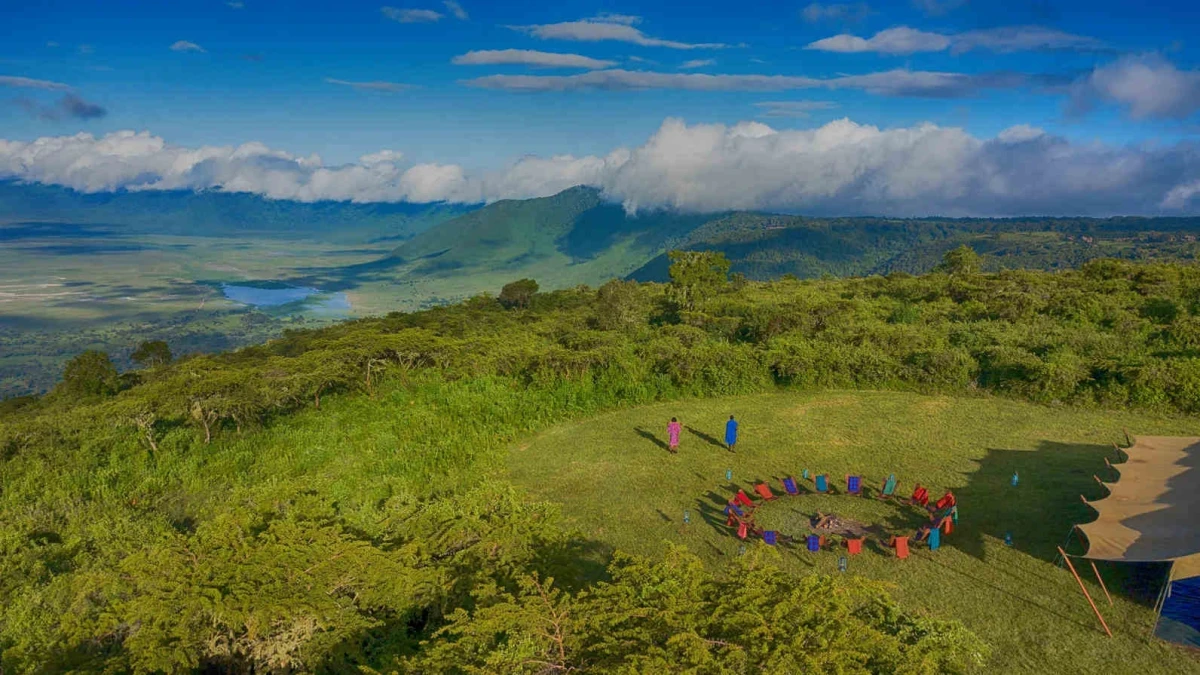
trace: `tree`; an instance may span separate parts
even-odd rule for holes
[[[528,308],[534,295],[538,292],[539,286],[535,280],[526,278],[506,284],[502,289],[498,298],[499,302],[507,308]]]
[[[980,273],[980,256],[970,247],[964,244],[946,253],[943,258],[943,262],[935,269],[954,276],[972,275]]]
[[[792,576],[775,567],[761,548],[732,566],[727,575],[712,574],[696,556],[673,547],[662,562],[617,553],[609,571],[611,579],[572,596],[552,587],[552,580],[530,575],[520,578],[518,594],[504,593],[493,587],[480,588],[473,611],[459,608],[408,665],[421,673],[501,672],[534,675],[572,672],[611,673],[648,672],[730,673],[737,672],[875,672],[923,674],[976,672],[990,653],[988,646],[959,624],[904,613],[877,583],[861,579],[853,584],[825,575]]]
[[[628,328],[645,322],[649,307],[649,302],[643,295],[638,282],[613,279],[601,286],[596,293],[596,302],[595,325],[602,330],[616,330]]]
[[[67,391],[77,396],[104,396],[116,393],[119,389],[119,376],[115,367],[106,353],[95,350],[87,350],[69,361],[64,371],[62,387]]]
[[[673,250],[668,253],[671,264],[669,270],[671,281],[670,291],[672,299],[685,310],[690,310],[725,287],[728,282],[728,275],[731,263],[722,252]]]
[[[131,355],[131,359],[140,365],[152,367],[166,364],[172,362],[173,356],[166,342],[159,340],[153,340],[151,341],[143,341]]]

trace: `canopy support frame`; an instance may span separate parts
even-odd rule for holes
[[[1082,592],[1098,619],[1104,631],[1109,638],[1113,637],[1112,633],[1095,603],[1092,599],[1083,582],[1069,558],[1063,549],[1059,546],[1058,550],[1077,582]]]

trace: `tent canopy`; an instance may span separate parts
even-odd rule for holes
[[[1100,514],[1094,522],[1076,526],[1087,538],[1089,549],[1083,557],[1098,560],[1140,562],[1175,561],[1174,578],[1200,575],[1200,526],[1196,523],[1200,510],[1200,437],[1138,437],[1132,447],[1125,449],[1129,460],[1113,466],[1121,475],[1117,482],[1104,484],[1110,492],[1109,496],[1087,503]]]

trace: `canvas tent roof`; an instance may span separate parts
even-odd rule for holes
[[[1121,474],[1117,482],[1104,484],[1110,491],[1109,496],[1087,503],[1100,514],[1094,522],[1076,526],[1086,537],[1089,548],[1083,557],[1098,560],[1141,562],[1158,561],[1175,561],[1172,577],[1177,579],[1200,575],[1200,437],[1151,437],[1138,437],[1132,447],[1124,450],[1128,457],[1126,462],[1113,466]]]

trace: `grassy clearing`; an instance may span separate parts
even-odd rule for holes
[[[560,503],[566,516],[588,535],[625,551],[660,554],[668,542],[681,542],[712,563],[737,555],[740,543],[725,526],[721,508],[735,490],[765,479],[781,494],[780,479],[805,470],[828,473],[840,487],[846,473],[862,473],[873,489],[890,473],[896,473],[906,493],[917,480],[938,494],[951,487],[960,499],[961,523],[936,554],[918,546],[908,561],[899,561],[870,541],[864,554],[850,559],[850,572],[892,583],[900,601],[940,617],[959,619],[996,647],[989,672],[1091,672],[1200,673],[1198,658],[1147,637],[1152,616],[1146,591],[1153,591],[1155,570],[1143,569],[1137,579],[1120,566],[1100,567],[1113,590],[1115,606],[1109,607],[1096,583],[1089,584],[1116,636],[1106,639],[1068,571],[1053,565],[1054,551],[1075,524],[1095,517],[1078,496],[1101,497],[1094,479],[1126,427],[1134,434],[1200,434],[1200,421],[1066,408],[1051,408],[989,398],[952,398],[876,392],[828,392],[813,394],[776,394],[660,404],[605,414],[582,423],[564,424],[516,445],[509,454],[509,476],[537,496]],[[912,515],[901,509],[846,496],[814,496],[777,500],[761,508],[759,519],[785,531],[818,509],[912,530]],[[783,564],[796,571],[836,572],[838,553],[809,554],[800,545],[779,547]],[[686,428],[678,456],[664,450],[666,421],[677,415]],[[719,445],[730,413],[738,415],[742,435],[736,455]],[[1015,547],[1004,546],[1004,532],[1012,531]],[[1008,483],[1015,470],[1021,475],[1018,488]],[[684,509],[691,511],[691,525],[683,524]],[[725,481],[726,469],[733,470],[733,483]]]

